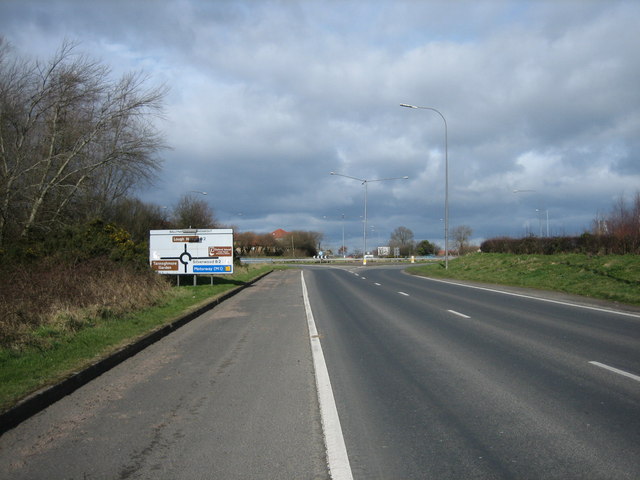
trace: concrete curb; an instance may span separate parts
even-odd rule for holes
[[[126,360],[150,345],[154,343],[213,308],[217,305],[268,275],[271,270],[242,285],[222,294],[203,306],[152,332],[95,363],[83,370],[75,373],[57,384],[39,391],[27,397],[0,415],[0,435],[13,428],[32,416],[114,367]]]

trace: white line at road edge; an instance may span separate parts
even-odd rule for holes
[[[495,289],[466,284],[445,280],[431,278],[416,275],[416,277],[426,280],[454,285],[469,288],[487,291],[507,295],[524,298],[573,307],[608,313],[637,318],[640,318],[640,314],[609,309],[605,308],[595,307],[545,298],[516,293]]]
[[[640,382],[640,376],[635,375],[631,373],[603,364],[599,362],[593,361],[589,361],[588,363],[613,372],[627,377]]]
[[[301,271],[301,279],[304,303],[306,313],[316,380],[317,390],[326,448],[328,466],[330,475],[333,480],[352,480],[353,478],[348,457],[329,376],[321,345],[310,304],[303,271]]]

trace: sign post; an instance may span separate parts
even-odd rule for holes
[[[150,230],[149,259],[152,269],[161,274],[177,275],[186,274],[233,274],[233,229],[177,229],[173,230]]]

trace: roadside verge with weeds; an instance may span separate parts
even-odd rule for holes
[[[119,291],[113,290],[102,299],[91,302],[68,303],[40,314],[36,320],[26,314],[27,310],[20,310],[21,314],[12,316],[10,321],[2,323],[2,343],[0,347],[0,411],[5,411],[22,398],[39,389],[53,384],[106,356],[110,353],[170,322],[221,294],[245,283],[274,268],[270,266],[237,267],[235,275],[215,277],[212,284],[193,286],[170,287],[166,280],[155,274],[138,273],[129,278],[122,278],[123,271],[116,276],[109,274],[120,287]],[[138,303],[132,299],[138,297],[139,290],[154,290],[146,302]],[[124,306],[114,300],[119,296],[127,297],[128,306]],[[81,284],[89,285],[91,275],[82,276]],[[5,313],[10,310],[5,297],[4,302]],[[105,282],[98,282],[103,290]],[[136,285],[134,277],[142,283]],[[159,282],[154,289],[152,282]],[[27,303],[20,303],[23,309]]]
[[[541,255],[525,255],[480,253],[464,256],[450,261],[448,271],[439,264],[424,265],[407,269],[409,273],[437,278],[447,278],[556,291],[634,305],[640,305],[640,255],[611,255],[595,256],[575,254]]]

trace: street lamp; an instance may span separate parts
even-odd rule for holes
[[[545,209],[546,219],[546,236],[548,239],[549,235],[549,215],[548,208]],[[515,189],[514,188],[513,193],[524,193],[533,192],[537,193],[537,190],[529,189]],[[542,236],[542,232],[541,219],[540,215],[543,211],[540,209],[536,209],[537,214],[539,222],[539,235]]]
[[[342,248],[343,258],[346,258],[345,239],[345,234],[344,225],[345,219],[345,215],[343,212],[342,217]]]
[[[396,177],[377,179],[363,179],[334,172],[330,172],[330,175],[340,176],[358,181],[365,186],[364,209],[363,241],[363,263],[366,263],[365,257],[367,250],[367,205],[368,187],[368,183],[373,182],[377,182],[390,180],[403,179],[408,179],[408,176],[400,177]]]
[[[338,256],[342,251],[343,257],[344,258],[346,258],[345,236],[345,230],[344,226],[345,220],[345,215],[344,213],[341,214],[342,242],[341,246],[338,250]],[[323,218],[324,220],[328,220],[328,216],[324,215]]]
[[[549,218],[548,209],[545,209],[546,217],[546,236],[548,239],[549,235]],[[540,236],[542,236],[541,233],[542,229],[541,224],[542,223],[540,215],[543,212],[539,209],[535,209],[538,214],[539,224]]]
[[[432,107],[418,106],[407,104],[400,104],[401,107],[430,110],[436,112],[442,119],[444,123],[445,156],[445,227],[444,225],[445,233],[445,269],[448,269],[449,248],[448,244],[449,228],[449,217],[448,194],[448,179],[449,175],[448,156],[448,129],[446,120],[443,114],[438,110]]]

